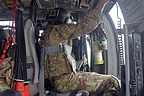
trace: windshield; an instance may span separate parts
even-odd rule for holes
[[[116,29],[120,29],[119,25],[120,23],[119,22],[121,21],[121,27],[123,30],[123,24],[125,24],[125,22],[120,8],[118,4],[117,2],[109,12],[110,15],[112,19]]]

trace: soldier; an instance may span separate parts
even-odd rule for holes
[[[42,48],[45,49],[44,61],[45,69],[45,79],[50,81],[50,82],[54,88],[57,92],[70,92],[74,90],[86,90],[92,94],[96,96],[112,96],[118,93],[120,89],[120,84],[118,78],[114,76],[110,75],[104,75],[93,72],[76,72],[76,63],[74,59],[71,55],[71,49],[72,49],[69,43],[70,40],[79,36],[89,33],[99,25],[102,21],[102,15],[101,13],[104,7],[108,2],[110,0],[99,0],[99,1],[96,7],[91,11],[85,13],[85,17],[83,21],[81,21],[76,24],[71,24],[70,20],[71,16],[67,11],[61,8],[57,8],[50,10],[48,15],[47,18],[47,22],[48,22],[44,29],[44,33],[42,34],[41,45]]]

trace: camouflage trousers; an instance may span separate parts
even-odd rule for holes
[[[120,84],[118,79],[117,78],[117,77],[110,75],[104,75],[93,72],[79,72],[75,74],[71,73],[73,74],[67,74],[63,75],[58,78],[54,78],[53,81],[55,89],[59,92],[69,92],[75,90],[86,90],[90,92],[90,93],[94,95],[91,96],[113,96],[109,94],[112,94],[114,91],[114,93],[118,93],[120,90]]]
[[[0,80],[0,93],[7,89],[11,89],[10,88],[4,81]]]

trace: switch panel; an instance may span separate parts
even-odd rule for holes
[[[142,57],[141,42],[141,35],[138,33],[134,32],[134,33],[129,34],[129,53],[130,61],[129,59],[130,65],[130,85],[131,87],[130,86],[131,93],[130,91],[131,96],[143,96],[143,90],[142,92],[143,88],[143,74]],[[132,82],[134,83],[131,83]]]

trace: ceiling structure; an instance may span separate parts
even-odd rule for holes
[[[42,0],[36,0],[37,10],[37,18],[39,19],[43,19],[47,13],[48,10],[52,8],[58,7],[62,7],[68,9],[66,10],[76,11],[80,11],[83,9],[81,8],[86,9],[90,9],[90,8],[94,2],[96,0],[90,0],[91,1],[93,2],[89,2],[89,0]],[[13,4],[13,0],[0,0],[0,20],[11,20],[12,10]],[[24,18],[27,18],[29,16],[29,12],[30,4],[31,0],[21,0],[22,4],[23,4],[23,8]],[[85,1],[86,3],[86,1],[90,3],[87,5],[86,5]],[[80,1],[82,2],[80,3],[79,1]]]
[[[144,19],[144,10],[143,12],[144,8],[144,0],[117,0],[121,9],[126,23],[130,23],[135,22],[141,19]]]
[[[57,7],[62,7],[68,10],[73,13],[81,11],[90,10],[94,7],[95,7],[98,1],[99,0],[35,0],[37,8],[37,15],[36,15],[38,20],[43,20],[46,16],[49,9]],[[0,20],[4,20],[11,21],[12,12],[13,2],[15,0],[0,0]],[[23,14],[24,16],[22,17],[27,18],[29,17],[29,12],[31,0],[19,0],[17,1],[21,1],[23,6]]]

